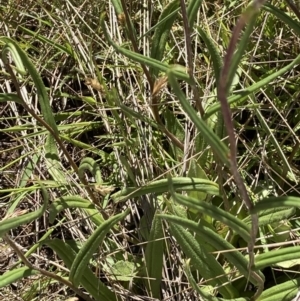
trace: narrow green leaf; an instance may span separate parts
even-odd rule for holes
[[[168,192],[169,189],[168,184],[168,179],[161,180],[155,181],[145,186],[141,187],[128,187],[123,189],[115,194],[111,195],[112,199],[116,202],[123,201],[129,198],[133,198],[150,193],[162,194],[160,193]],[[202,191],[208,194],[217,195],[219,194],[219,189],[217,184],[211,181],[204,179],[191,178],[183,177],[179,177],[175,178],[172,178],[172,184],[175,191]]]
[[[190,160],[190,164],[187,176],[190,177],[192,177],[206,179],[208,180],[208,178],[205,172],[200,164],[200,158],[191,158]],[[204,201],[206,199],[208,195],[204,192],[198,191],[191,191],[186,194],[190,197],[192,197],[198,200]]]
[[[84,178],[84,174],[85,170],[87,170],[91,172],[91,173],[95,178],[97,184],[101,184],[102,182],[101,170],[99,166],[95,161],[95,160],[89,157],[87,157],[82,160],[78,169],[78,174],[81,179]]]
[[[211,58],[213,66],[216,81],[216,85],[218,85],[219,79],[223,64],[223,61],[219,51],[214,42],[211,38],[201,27],[197,27],[197,30],[199,34],[203,40],[207,48]]]
[[[276,150],[278,155],[281,159],[283,170],[285,170],[286,171],[282,174],[281,175],[282,177],[286,177],[286,173],[289,172],[290,172],[293,179],[297,179],[296,178],[292,169],[285,154],[280,145],[280,144],[276,138],[272,129],[268,126],[268,122],[265,119],[261,113],[258,109],[255,109],[255,114],[259,120],[260,123],[262,127],[265,131],[265,134],[269,136],[271,138],[269,138],[272,142],[273,145]]]
[[[91,220],[96,226],[100,226],[105,220],[103,217],[95,207],[89,200],[83,199],[82,197],[75,195],[71,195],[73,196],[65,196],[54,200],[51,205],[49,209],[49,222],[53,224],[57,216],[57,214],[63,210],[70,208],[79,208],[84,209],[88,216]]]
[[[300,283],[300,277],[280,284],[277,284],[268,289],[263,292],[262,293],[257,300],[258,301],[288,301],[292,300],[293,297],[295,297],[299,289]]]
[[[273,197],[265,198],[256,203],[251,211],[251,213],[257,213],[260,211],[272,208],[285,207],[299,207],[300,199],[299,197],[287,196],[283,196],[279,197]]]
[[[289,29],[293,29],[296,33],[299,37],[300,35],[300,23],[296,20],[293,19],[284,12],[285,11],[281,9],[274,6],[269,3],[266,3],[263,7],[264,10],[272,14],[282,21]]]
[[[30,60],[27,55],[13,39],[6,37],[0,37],[0,41],[2,41],[6,43],[3,53],[2,57],[4,58],[9,50],[12,55],[17,68],[20,70],[25,71],[25,67],[27,69],[32,79],[37,90],[37,95],[38,95],[42,113],[46,122],[50,125],[53,130],[58,134],[58,130],[55,121],[51,108],[49,98],[41,77]]]
[[[263,226],[269,224],[277,223],[283,220],[285,220],[294,215],[296,211],[296,207],[290,208],[282,207],[277,207],[275,208],[271,208],[264,210],[258,212],[259,226]],[[244,219],[243,218],[243,222],[250,226],[251,222],[251,216],[249,216]]]
[[[247,243],[250,239],[250,228],[248,225],[231,214],[217,207],[212,204],[175,193],[173,197],[177,202],[187,207],[195,209],[208,215],[213,217],[214,219],[218,220],[227,225],[242,237]]]
[[[114,216],[102,223],[96,230],[88,239],[83,246],[77,255],[74,261],[70,270],[70,275],[69,277],[76,287],[80,284],[83,273],[87,266],[89,261],[92,257],[92,256],[95,251],[103,241],[107,233],[112,229],[114,225],[125,217],[130,211],[129,207],[125,212],[119,214]]]
[[[31,269],[27,267],[23,267],[15,269],[6,272],[0,276],[0,288],[4,287],[13,283],[15,283],[27,277],[39,274],[39,272]]]
[[[192,287],[201,297],[199,300],[212,301],[248,301],[251,299],[245,298],[238,298],[230,299],[230,300],[217,297],[214,296],[207,293],[204,289],[200,289],[199,285],[196,282],[191,272],[189,265],[189,259],[188,262],[185,262],[183,267],[189,281]]]
[[[190,29],[192,29],[196,20],[197,16],[198,13],[203,0],[190,0],[188,3],[187,11],[188,21]]]
[[[239,64],[244,54],[247,47],[248,47],[250,36],[252,34],[254,27],[259,11],[257,11],[257,12],[253,14],[243,34],[238,46],[237,50],[234,54],[231,61],[229,73],[227,80],[227,91],[228,93],[231,89],[233,81],[234,78],[237,73]],[[246,12],[245,10],[244,15]]]
[[[44,202],[42,207],[36,211],[32,212],[19,216],[5,219],[0,222],[0,237],[1,237],[9,231],[16,228],[21,225],[26,224],[27,224],[42,216],[45,211],[46,211],[48,203],[49,197],[47,192],[45,188],[41,185],[41,190]]]
[[[290,247],[286,247],[281,249],[275,250],[270,251],[256,256],[255,259],[255,264],[253,269],[256,270],[260,270],[266,267],[282,262],[299,258],[300,248],[300,246],[294,246]]]
[[[34,37],[34,39],[38,40],[45,44],[47,44],[55,48],[60,52],[62,52],[73,57],[74,57],[74,53],[67,47],[65,47],[59,44],[54,42],[56,40],[54,39],[49,39],[44,36],[40,35],[38,32],[34,31],[31,30],[18,24],[17,23],[18,29],[18,30],[22,31],[26,34],[30,35],[30,36]]]
[[[33,64],[27,55],[13,39],[6,37],[0,37],[0,41],[6,42],[2,55],[3,60],[7,60],[7,53],[10,52],[13,58],[17,68],[21,74],[25,74],[27,69],[34,83],[34,85],[37,91],[38,98],[42,113],[43,117],[48,125],[51,127],[54,132],[58,135],[58,130],[53,113],[51,109],[50,102],[47,91],[43,83],[42,79],[40,75],[35,68]],[[54,179],[62,183],[66,181],[65,177],[61,171],[60,166],[60,161],[55,141],[52,135],[48,135],[45,145],[46,153],[46,162],[48,169],[48,171]]]
[[[63,210],[70,208],[76,208],[93,209],[95,208],[94,204],[93,204],[89,201],[79,196],[73,195],[75,196],[64,196],[54,200],[51,204],[50,208],[49,209],[49,220],[51,224],[55,221],[57,214]]]
[[[0,93],[0,102],[4,102],[11,101],[21,104],[22,104],[22,101],[16,94],[12,93]]]
[[[159,299],[161,298],[160,293],[162,276],[163,264],[164,244],[165,246],[163,229],[162,224],[160,219],[155,215],[153,219],[152,225],[149,236],[147,246],[145,251],[146,273],[146,277],[151,280],[146,279],[146,284],[148,288],[151,293],[151,297]]]

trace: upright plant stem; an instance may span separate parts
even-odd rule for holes
[[[265,0],[254,0],[251,6],[249,6],[245,12],[241,15],[233,31],[232,35],[224,60],[224,65],[220,75],[219,84],[217,90],[218,98],[220,102],[225,125],[229,139],[230,147],[230,151],[229,155],[231,171],[241,196],[244,203],[249,211],[252,209],[254,205],[248,194],[242,178],[238,170],[237,157],[236,141],[231,110],[227,99],[228,83],[228,76],[230,69],[231,63],[241,32],[248,21],[252,19],[255,14],[259,11],[260,7],[264,4]],[[251,238],[248,244],[250,273],[257,279],[259,286],[255,295],[252,299],[256,300],[263,290],[263,281],[257,273],[251,270],[251,268],[254,264],[254,249],[256,237],[258,230],[258,218],[257,214],[251,214],[252,225],[250,234]]]

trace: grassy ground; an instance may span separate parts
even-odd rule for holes
[[[5,1],[0,4],[0,45],[2,49],[0,84],[0,300],[69,300],[72,296],[84,300],[200,300],[236,299],[241,300],[292,300],[298,289],[299,260],[295,256],[299,232],[298,210],[299,194],[299,68],[298,64],[300,25],[289,1],[278,3],[272,1],[260,11],[252,28],[246,27],[239,50],[244,51],[237,63],[231,62],[229,73],[223,74],[221,60],[226,55],[235,26],[250,1],[188,1],[187,18],[178,1],[120,1],[52,1],[47,4],[40,1]],[[228,158],[228,147],[232,142],[220,102],[222,79],[232,74],[232,80],[225,84],[231,106],[237,153],[236,158],[245,191],[258,212],[259,228],[254,250],[249,253],[258,257],[252,272],[248,269],[247,247],[253,238],[249,233],[256,210],[248,206]],[[264,255],[277,250],[284,251],[274,262],[261,263]],[[190,22],[190,34],[186,34],[185,19]],[[27,73],[23,72],[18,57],[26,67]],[[10,45],[10,56],[5,50],[5,45]],[[263,295],[256,294],[261,289]]]

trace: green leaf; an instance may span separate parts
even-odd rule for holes
[[[18,282],[18,281],[27,277],[39,274],[39,272],[31,269],[27,267],[22,267],[20,268],[14,269],[6,272],[2,275],[0,277],[0,288],[4,287],[10,284]]]
[[[133,262],[125,261],[121,260],[123,261],[118,261],[114,264],[112,265],[110,269],[113,276],[116,280],[121,281],[132,281],[132,278],[137,274],[136,270],[136,266]]]
[[[188,21],[190,29],[192,29],[196,20],[197,16],[198,13],[201,5],[203,1],[204,0],[189,0],[187,10]]]
[[[294,30],[299,37],[300,35],[300,24],[298,21],[294,20],[289,16],[281,9],[274,6],[269,3],[266,3],[263,7],[264,10],[272,14],[278,18],[282,21],[284,22],[282,23],[288,26],[288,28],[289,28]]]
[[[163,229],[162,224],[160,219],[155,215],[153,219],[152,225],[145,252],[146,274],[147,279],[145,281],[148,288],[151,293],[151,296],[154,298],[160,299],[160,293],[162,276],[163,264],[164,245],[165,245]]]
[[[290,207],[299,207],[300,198],[299,197],[287,196],[283,196],[281,197],[273,197],[265,198],[256,203],[251,211],[251,213],[257,213],[260,211],[265,210],[271,208]]]
[[[50,102],[47,91],[44,85],[41,77],[30,60],[27,55],[13,39],[6,37],[0,37],[0,41],[6,43],[2,53],[2,57],[5,62],[7,59],[7,53],[10,52],[16,65],[16,67],[20,74],[25,75],[27,69],[34,83],[35,89],[36,87],[39,102],[44,120],[50,126],[54,133],[58,136],[59,133],[52,110],[51,109]],[[45,154],[48,171],[52,176],[56,180],[62,183],[66,182],[65,175],[61,172],[60,165],[60,161],[54,137],[49,134],[45,143],[46,155]]]
[[[49,196],[45,188],[41,185],[41,190],[44,202],[42,207],[39,209],[33,212],[22,215],[15,217],[5,219],[0,222],[0,237],[1,237],[7,233],[7,232],[20,226],[20,225],[27,224],[42,216],[43,214],[46,210],[48,205],[49,197]]]
[[[269,252],[258,255],[255,257],[255,261],[254,270],[260,270],[266,267],[286,261],[294,260],[299,258],[300,246],[293,246],[291,247],[286,247],[281,249],[269,251]]]
[[[34,83],[36,90],[37,88],[37,93],[42,113],[46,122],[50,125],[54,132],[58,134],[58,129],[51,109],[49,97],[41,77],[30,60],[27,55],[13,39],[6,37],[0,37],[0,41],[2,41],[6,44],[3,50],[2,58],[4,58],[9,50],[16,65],[17,69],[21,71],[22,74],[26,73],[25,68],[27,69]]]
[[[79,196],[73,195],[75,196],[65,196],[54,200],[51,205],[49,209],[49,220],[51,224],[55,221],[57,214],[63,210],[70,208],[79,208],[90,209],[94,209],[95,207],[91,202]]]
[[[101,224],[96,230],[88,239],[80,250],[75,259],[70,270],[70,274],[69,279],[73,282],[75,286],[79,286],[84,271],[87,267],[88,263],[95,251],[103,241],[107,233],[112,229],[115,224],[123,219],[130,211],[129,207],[125,212],[121,213],[110,218]]]
[[[300,284],[300,277],[280,284],[275,285],[268,289],[263,292],[262,293],[257,300],[258,301],[288,301],[292,300],[293,297],[295,297],[298,291]]]
[[[161,194],[169,191],[168,183],[168,179],[161,180],[155,181],[145,186],[141,187],[128,187],[123,189],[115,194],[111,195],[111,198],[116,202],[123,201],[127,199],[132,198],[151,193]],[[173,187],[175,191],[202,191],[208,194],[219,195],[219,189],[217,184],[211,181],[204,179],[191,178],[183,177],[179,177],[175,178],[172,178]]]
[[[197,27],[197,30],[199,34],[203,40],[206,46],[211,57],[212,62],[215,76],[216,81],[216,85],[218,85],[219,80],[221,71],[222,70],[223,62],[222,58],[219,51],[214,42],[211,38],[201,27]]]
[[[255,285],[257,285],[257,281],[249,272],[249,261],[238,251],[234,249],[236,248],[211,229],[200,223],[197,223],[186,218],[171,215],[161,214],[157,217],[165,219],[170,222],[175,223],[185,228],[187,228],[196,233],[201,239],[209,244],[217,251],[222,250],[222,255],[225,256],[232,265],[239,270],[242,275],[251,282]],[[263,274],[261,272],[260,276],[264,278]]]
[[[232,87],[232,85],[234,78],[238,72],[238,67],[244,53],[249,44],[250,35],[252,34],[254,27],[259,11],[258,11],[254,14],[253,14],[244,32],[243,33],[237,49],[232,58],[231,65],[230,63],[230,68],[228,77],[227,82],[228,91],[230,91]]]
[[[269,224],[277,223],[283,220],[287,219],[295,213],[296,209],[297,208],[292,208],[281,207],[277,208],[271,208],[264,210],[258,212],[259,226],[263,226]],[[249,216],[244,219],[243,218],[243,222],[249,225],[251,224],[251,216]]]
[[[231,214],[219,208],[212,204],[178,194],[174,193],[173,198],[179,203],[190,208],[197,210],[213,217],[214,219],[218,220],[227,225],[236,232],[246,241],[250,241],[250,227],[242,221],[237,218]]]
[[[95,178],[97,184],[101,184],[102,183],[102,179],[101,172],[99,165],[95,162],[95,160],[89,157],[87,157],[82,160],[78,169],[78,174],[81,179],[84,178],[84,174],[85,170],[88,170]]]
[[[189,261],[191,260],[189,260],[185,262],[183,267],[189,281],[192,287],[201,297],[199,300],[212,301],[248,301],[251,299],[245,298],[238,298],[230,299],[230,300],[217,297],[213,296],[208,293],[203,289],[200,289],[199,285],[196,282],[192,274],[189,265]]]

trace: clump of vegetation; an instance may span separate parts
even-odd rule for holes
[[[0,6],[1,33],[0,37],[1,57],[0,106],[1,112],[0,143],[0,269],[0,292],[2,300],[79,300],[113,301],[126,300],[222,300],[297,301],[299,282],[299,191],[299,63],[300,11],[292,1],[283,2],[256,0],[252,2],[191,0],[153,1],[136,1],[112,0],[107,2],[87,1],[53,1],[49,4],[33,1],[8,1]]]

